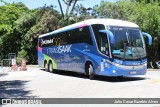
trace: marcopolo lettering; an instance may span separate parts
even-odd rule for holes
[[[66,45],[64,46],[59,46],[55,48],[49,48],[49,53],[67,53],[71,52],[71,49],[72,45]]]
[[[42,45],[45,44],[49,44],[53,43],[53,39],[45,40],[42,39]]]

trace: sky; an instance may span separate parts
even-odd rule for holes
[[[56,9],[56,10],[60,11],[59,7],[58,0],[3,0],[9,3],[11,3],[16,2],[14,3],[19,2],[21,2],[25,4],[29,9],[32,9],[44,6],[46,3],[47,6],[54,5],[52,6],[57,6]],[[96,5],[100,5],[100,3],[101,1],[105,1],[114,2],[118,0],[82,0],[83,1],[78,1],[77,4],[82,4],[84,7],[89,8],[87,7],[92,7]],[[66,5],[64,5],[62,0],[60,0],[62,4],[63,9],[67,8],[64,6]],[[0,4],[0,5],[4,5],[1,1]]]

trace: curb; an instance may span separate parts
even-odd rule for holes
[[[147,69],[147,71],[160,71],[160,69]]]
[[[27,65],[27,67],[39,68],[38,67],[38,65]]]

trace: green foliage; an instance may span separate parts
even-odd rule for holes
[[[18,66],[20,66],[22,61],[22,59],[28,60],[29,59],[28,52],[25,50],[23,49],[19,51],[18,54],[16,61]]]
[[[5,58],[7,58],[8,53],[14,53],[18,54],[18,58],[26,57],[30,62],[30,63],[35,64],[37,63],[37,40],[38,36],[45,33],[50,32],[60,27],[59,22],[60,16],[58,12],[51,6],[52,7],[44,7],[37,9],[30,10],[22,3],[14,3],[10,4],[5,2],[1,0],[5,5],[6,6],[0,6],[0,52],[1,52],[0,55],[2,59]]]
[[[76,22],[82,21],[88,19],[92,17],[91,14],[90,14],[92,9],[90,8],[86,8],[81,4],[79,5],[77,5],[74,10],[72,14],[73,14],[71,18],[74,19],[75,23]]]
[[[33,32],[33,34],[37,34],[38,35],[53,31],[54,30],[58,28],[59,26],[59,21],[60,17],[59,13],[55,10],[53,10],[49,7],[46,7],[44,11],[43,8],[37,13],[42,16],[39,17],[41,18],[39,18],[34,26],[33,25],[31,29],[29,30],[32,30],[27,33],[29,33]]]
[[[4,6],[0,6],[0,34],[1,32],[0,39],[0,52],[1,52],[0,54],[2,58],[6,58],[6,57],[10,52],[17,53],[18,51],[21,38],[15,26],[16,26],[15,21],[20,17],[20,13],[24,12],[25,10],[26,12],[26,8],[22,8],[20,5],[18,9],[17,6],[17,4],[11,3],[13,4],[4,3],[7,4]]]
[[[27,58],[27,54],[28,56],[27,50],[26,52],[23,48],[22,50],[18,52],[18,58]]]
[[[2,2],[6,5],[0,7],[0,57],[5,59],[10,52],[18,54],[19,62],[22,57],[28,58],[28,63],[33,64],[37,64],[37,39],[39,35],[50,32],[57,29],[70,24],[81,21],[91,18],[109,18],[120,19],[130,21],[135,23],[139,25],[142,30],[143,31],[147,32],[152,35],[153,39],[153,46],[146,45],[147,49],[148,57],[149,60],[153,60],[160,59],[160,54],[158,53],[160,50],[160,1],[158,0],[120,0],[116,2],[101,2],[101,4],[90,8],[86,8],[81,4],[74,7],[68,4],[76,4],[77,0],[72,0],[72,2],[69,0],[63,0],[64,3],[65,1],[67,6],[65,15],[61,10],[61,14],[56,10],[55,10],[53,6],[46,6],[39,8],[31,10],[27,8],[22,2],[16,3],[8,3],[3,0],[0,0]],[[70,6],[73,7],[69,13]]]

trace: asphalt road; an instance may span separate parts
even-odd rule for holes
[[[90,80],[84,75],[71,72],[62,72],[50,73],[43,70],[41,70],[37,68],[33,68],[29,67],[27,71],[10,71],[10,68],[3,68],[5,69],[0,68],[0,98],[160,98],[160,71],[154,71],[154,70],[147,72],[147,74],[142,76],[130,77],[126,77],[122,79],[107,77],[98,76],[95,80]],[[102,105],[90,104],[86,105],[82,104],[76,105],[73,104],[61,105],[54,104],[54,105],[54,107],[83,107],[109,107],[131,107],[129,106],[134,107],[134,106],[139,107],[145,106],[146,107],[160,107],[160,105],[155,104],[149,105],[140,104],[130,105],[132,104],[119,105],[115,104],[111,105],[106,105],[100,104]],[[37,105],[39,107],[52,107],[53,105]],[[12,105],[12,107],[20,107],[22,106],[25,107],[29,105],[19,105],[15,104],[17,105]],[[36,105],[30,105],[30,107],[35,107]],[[5,105],[5,107],[10,107],[10,105]]]
[[[156,71],[149,71],[146,75],[133,77],[126,77],[122,79],[107,77],[103,77],[99,76],[94,80],[90,80],[84,75],[71,72],[62,72],[50,73],[43,70],[41,70],[37,68],[28,68],[28,70],[26,71],[8,71],[8,69],[3,69],[5,70],[0,69],[0,98],[8,97],[17,98],[31,97],[42,98],[160,98],[160,72]]]

